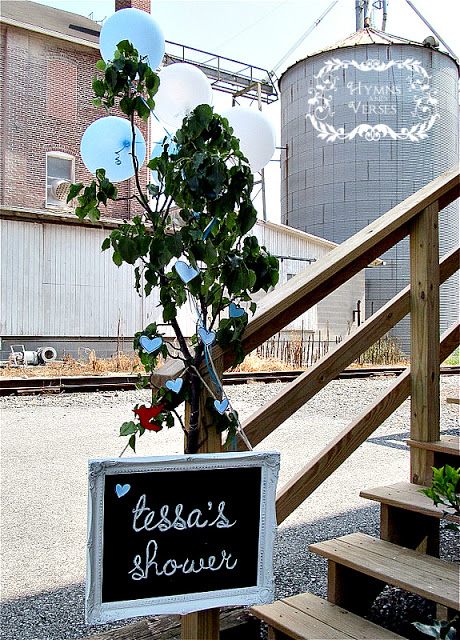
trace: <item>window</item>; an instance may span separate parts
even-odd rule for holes
[[[74,180],[74,157],[68,154],[57,152],[47,153],[46,162],[46,178],[47,182],[46,199],[46,206],[66,208],[68,207],[66,200],[70,185]]]

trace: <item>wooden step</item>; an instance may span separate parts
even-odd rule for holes
[[[344,607],[344,602],[365,595],[366,588],[359,589],[360,575],[368,576],[375,581],[401,588],[454,610],[459,610],[460,578],[458,565],[427,555],[360,533],[354,533],[340,538],[310,545],[309,550],[329,559],[328,586],[328,599]],[[343,581],[347,575],[354,581],[353,589]]]
[[[434,518],[441,519],[444,513],[443,509],[434,505],[433,501],[427,496],[420,491],[427,487],[411,483],[396,483],[396,484],[363,490],[359,493],[361,497],[372,500],[395,507],[401,508]],[[460,518],[451,514],[449,520],[460,523]]]
[[[413,483],[431,486],[433,476],[432,467],[439,468],[447,464],[455,468],[460,465],[460,436],[443,436],[440,440],[431,442],[419,441],[410,439],[406,442],[410,446],[411,452],[411,479]]]
[[[460,456],[460,436],[453,435],[449,436],[443,436],[440,441],[429,442],[419,441],[410,439],[406,442],[409,446],[423,449],[447,455]]]
[[[310,593],[305,593],[289,597],[271,604],[251,607],[251,612],[264,621],[272,628],[269,637],[276,639],[279,632],[297,640],[347,639],[351,638],[365,640],[378,638],[382,640],[391,639],[401,639],[402,637],[362,618],[336,605]]]
[[[380,502],[380,538],[433,556],[439,556],[439,522],[443,515],[443,509],[435,506],[432,500],[419,491],[425,487],[411,483],[397,483],[392,485],[379,487],[361,491],[359,496]],[[448,516],[449,521],[460,523],[460,518],[453,516]]]

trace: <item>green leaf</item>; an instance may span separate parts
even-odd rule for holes
[[[118,267],[122,265],[123,260],[119,252],[118,251],[114,251],[112,258],[113,261]]]
[[[172,301],[165,304],[164,303],[163,310],[163,318],[164,322],[168,322],[175,318],[177,315],[177,311],[176,307]]]
[[[135,100],[132,99],[126,96],[120,100],[120,105],[119,105],[122,112],[129,116],[130,116],[134,113],[135,109]]]
[[[98,60],[95,66],[98,70],[103,71],[105,71],[106,65],[105,61],[101,59],[102,60]]]
[[[88,210],[87,214],[91,222],[97,222],[100,218],[100,212],[98,208],[96,207],[92,207]]]
[[[85,186],[81,183],[77,183],[75,184],[71,184],[69,190],[69,192],[67,198],[67,203],[69,202],[78,195],[83,188]]]
[[[136,441],[136,437],[134,434],[130,437],[129,441],[129,445],[133,451],[134,453],[135,451]]]
[[[112,90],[116,87],[117,79],[118,78],[116,70],[113,65],[109,65],[105,70],[105,79],[107,84]]]
[[[120,436],[126,436],[134,433],[137,432],[138,428],[137,424],[131,421],[122,424],[120,428]]]
[[[146,122],[148,119],[150,115],[150,109],[143,98],[141,96],[137,96],[135,104],[135,107],[139,116]]]
[[[103,97],[105,94],[105,86],[103,82],[96,77],[95,77],[93,81],[92,86],[94,92],[97,97]]]
[[[103,251],[107,250],[111,245],[111,241],[109,237],[108,237],[106,238],[105,238],[102,244],[101,249]]]
[[[139,256],[138,252],[136,250],[136,246],[132,239],[127,237],[121,237],[118,243],[118,251],[123,261],[133,265],[135,263]]]

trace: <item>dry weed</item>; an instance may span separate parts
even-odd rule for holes
[[[98,375],[107,375],[115,373],[131,374],[144,373],[145,371],[137,355],[118,352],[108,359],[98,358],[94,350],[88,349],[84,349],[84,355],[77,360],[68,355],[64,356],[63,360],[58,362],[51,362],[41,366],[9,366],[0,368],[0,377],[54,377],[75,376]]]
[[[265,358],[261,357],[257,353],[253,352],[245,357],[244,361],[233,370],[237,372],[271,371],[289,370],[293,370],[293,366],[273,357]]]

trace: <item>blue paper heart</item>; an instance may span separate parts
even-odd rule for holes
[[[120,498],[122,497],[129,492],[131,488],[131,484],[127,484],[123,485],[117,484],[115,488],[115,491],[119,499]]]
[[[217,411],[221,414],[223,414],[227,408],[229,404],[228,400],[229,399],[225,398],[221,401],[215,400],[214,402],[214,406]]]
[[[181,389],[183,383],[183,379],[179,377],[180,378],[178,378],[174,380],[168,380],[165,384],[166,387],[176,393],[178,393]]]
[[[229,317],[232,318],[237,318],[243,316],[245,312],[244,309],[237,306],[232,302],[231,301],[229,308]]]
[[[215,341],[216,336],[215,332],[211,331],[207,331],[205,328],[201,327],[198,330],[199,335],[203,343],[204,344],[209,346],[210,345]]]
[[[142,348],[149,354],[159,350],[163,343],[162,337],[157,337],[151,340],[147,335],[142,335],[139,341]]]
[[[177,273],[184,283],[186,284],[199,275],[199,271],[182,261],[177,261],[174,266]]]

